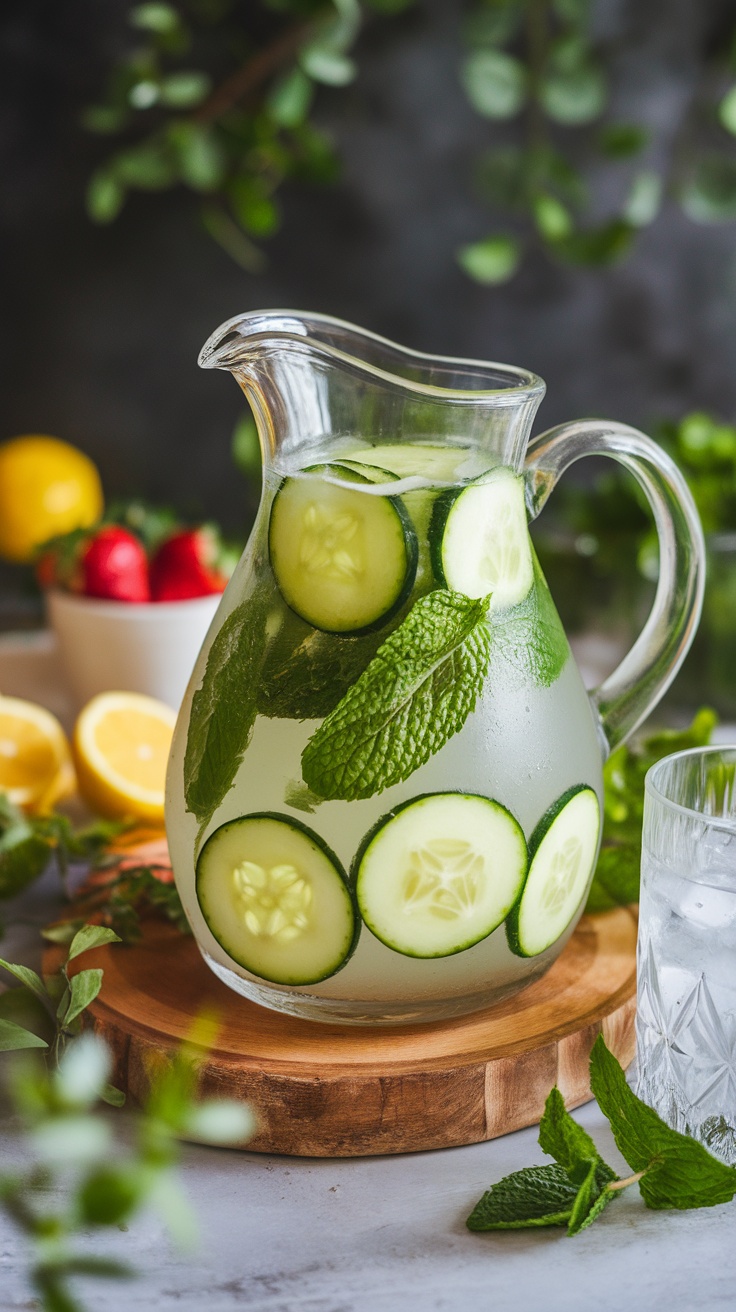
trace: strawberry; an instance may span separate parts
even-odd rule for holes
[[[146,553],[140,540],[127,530],[114,524],[101,528],[92,534],[81,551],[78,561],[78,573],[74,590],[81,591],[85,596],[129,602],[147,602],[151,600]]]
[[[153,601],[172,601],[193,598],[223,592],[227,584],[229,575],[222,567],[220,543],[216,532],[207,526],[178,531],[161,544],[152,558],[150,569],[151,593]]]

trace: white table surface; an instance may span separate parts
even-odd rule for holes
[[[320,1160],[267,1156],[185,1145],[179,1179],[198,1218],[201,1239],[197,1251],[177,1252],[156,1215],[137,1218],[125,1234],[116,1230],[89,1237],[90,1249],[134,1263],[141,1275],[135,1282],[79,1281],[78,1290],[90,1312],[234,1312],[401,1312],[416,1308],[426,1312],[588,1312],[685,1312],[733,1309],[736,1304],[736,1203],[702,1211],[656,1212],[646,1210],[635,1187],[609,1208],[593,1227],[571,1241],[562,1230],[472,1235],[463,1221],[486,1187],[509,1172],[544,1160],[533,1128],[484,1144],[431,1153],[362,1159]],[[0,948],[6,958],[38,964],[38,929],[54,912],[54,887],[48,878],[18,901],[1,906],[8,930]],[[35,663],[32,640],[24,640],[21,658],[9,639],[0,639],[0,689],[7,694],[39,696],[56,659],[48,643],[35,639],[44,668]],[[0,1218],[0,1312],[19,1312],[35,1306],[27,1283],[25,1243],[9,1222]],[[575,1113],[612,1165],[623,1168],[605,1121],[594,1102]],[[23,1163],[23,1147],[14,1124],[0,1119],[0,1161],[4,1170]],[[128,1116],[111,1112],[124,1137]],[[61,690],[54,709],[66,713]]]

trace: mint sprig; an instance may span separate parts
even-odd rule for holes
[[[370,797],[406,779],[461,730],[480,693],[490,658],[490,631],[487,621],[489,598],[474,600],[450,591],[439,590],[419,599],[404,620],[381,646],[367,667],[310,739],[302,755],[302,775],[309,788],[325,799],[355,800]]]
[[[192,702],[184,762],[184,787],[186,809],[195,815],[200,827],[200,835],[232,786],[251,737],[257,711],[257,691],[265,646],[265,604],[260,597],[242,601],[227,618],[215,638],[210,649],[201,687],[195,692]]]
[[[468,1218],[467,1225],[472,1231],[566,1226],[569,1237],[588,1227],[623,1190],[637,1182],[647,1207],[685,1209],[718,1205],[736,1196],[736,1170],[713,1157],[702,1144],[668,1127],[654,1110],[641,1101],[629,1088],[622,1068],[599,1035],[593,1047],[590,1062],[591,1088],[611,1126],[617,1146],[634,1173],[622,1180],[600,1156],[591,1137],[570,1116],[557,1086],[549,1094],[540,1126],[539,1142],[544,1151],[555,1158],[556,1165],[526,1168],[502,1179],[484,1194]]]

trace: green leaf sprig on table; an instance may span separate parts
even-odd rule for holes
[[[488,622],[489,597],[474,600],[452,591],[438,590],[418,599],[402,623],[389,635],[361,675],[311,737],[302,755],[302,776],[309,789],[326,799],[352,800],[370,797],[409,777],[462,728],[478,699],[488,667],[491,651],[491,634]]]
[[[32,1048],[47,1049],[54,1063],[58,1064],[69,1041],[81,1032],[82,1014],[100,992],[103,971],[98,968],[84,969],[70,975],[69,964],[84,953],[107,944],[121,941],[111,928],[86,923],[75,931],[69,942],[66,958],[55,973],[43,978],[28,966],[12,963],[0,958],[0,968],[17,980],[20,986],[0,993],[0,1052]],[[123,1098],[116,1089],[107,1088],[101,1096],[114,1105],[119,1105]]]
[[[73,916],[51,924],[42,931],[46,940],[65,944],[87,919],[113,930],[122,942],[128,945],[140,942],[142,936],[141,917],[151,913],[169,921],[181,934],[190,935],[191,930],[182,906],[180,897],[169,868],[150,865],[125,867],[107,879],[98,883],[91,880],[75,895],[72,904]]]
[[[7,794],[0,792],[0,899],[15,896],[41,875],[52,860],[56,861],[60,876],[65,885],[71,863],[94,861],[127,826],[121,823],[98,820],[94,824],[77,829],[68,817],[58,812],[33,816],[27,815],[11,802]]]
[[[689,727],[685,729],[662,729],[639,740],[622,745],[611,754],[604,767],[604,816],[602,846],[586,909],[587,913],[596,913],[638,901],[639,892],[645,776],[650,767],[669,753],[709,745],[717,720],[716,713],[707,707],[698,711]]]
[[[555,1164],[523,1169],[501,1180],[483,1195],[466,1221],[469,1229],[479,1231],[565,1226],[570,1237],[591,1225],[622,1191],[637,1182],[646,1206],[655,1209],[686,1209],[713,1206],[730,1201],[736,1194],[736,1169],[714,1158],[701,1143],[672,1129],[629,1089],[623,1070],[599,1034],[590,1057],[590,1087],[612,1129],[616,1144],[633,1173],[622,1180],[600,1156],[591,1137],[566,1111],[562,1095],[556,1085],[550,1093],[540,1125],[539,1142],[544,1152],[555,1159]]]

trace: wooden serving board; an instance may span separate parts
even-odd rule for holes
[[[561,957],[541,980],[493,1008],[451,1021],[405,1027],[345,1027],[298,1020],[249,1003],[222,985],[204,964],[192,939],[155,920],[146,921],[143,940],[137,947],[106,947],[84,955],[83,965],[104,968],[103,991],[89,1010],[94,1029],[108,1041],[116,1057],[115,1084],[142,1101],[156,1072],[188,1034],[194,1017],[204,1009],[217,1014],[221,1026],[214,1046],[205,1053],[200,1070],[201,1093],[246,1099],[258,1114],[259,1134],[242,1147],[250,1151],[313,1156],[353,1156],[426,1150],[480,1142],[538,1122],[551,1087],[557,1082],[570,1108],[589,1100],[588,1063],[589,1051],[599,1031],[624,1066],[634,1057],[636,920],[631,911],[623,909],[583,918]],[[58,967],[58,949],[48,951],[47,968]]]

